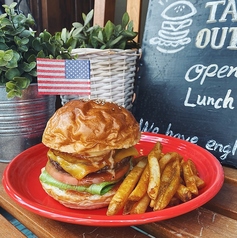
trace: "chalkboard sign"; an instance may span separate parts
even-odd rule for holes
[[[177,137],[199,145],[215,155],[222,164],[237,167],[237,1],[231,0],[206,1],[200,0],[196,1],[150,0],[148,8],[142,44],[142,56],[138,74],[136,97],[133,110],[134,115],[139,122],[142,130]]]

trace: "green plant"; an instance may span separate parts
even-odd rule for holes
[[[16,14],[14,8],[17,3],[13,3],[9,6],[3,5],[6,13],[0,15],[0,81],[1,85],[6,84],[6,90],[8,94],[8,97],[21,96],[21,93],[19,89],[27,88],[29,84],[33,79],[36,75],[35,67],[37,63],[30,59],[27,59],[25,55],[27,52],[32,41],[34,37],[35,33],[31,28],[34,24],[34,20],[29,14],[27,18],[22,14]]]
[[[27,17],[23,13],[18,13],[14,10],[17,4],[15,2],[9,5],[3,5],[5,12],[4,14],[0,15],[0,85],[5,85],[8,98],[12,98],[16,96],[21,97],[23,90],[28,87],[30,83],[37,82],[36,61],[36,57],[47,58],[71,58],[70,55],[71,46],[67,49],[64,48],[64,43],[60,37],[51,34],[45,30],[37,36],[35,31],[31,30],[35,23],[33,18],[29,13]]]
[[[139,34],[133,31],[133,21],[130,21],[129,16],[127,12],[124,13],[122,17],[122,23],[117,25],[116,25],[109,20],[103,28],[98,25],[92,25],[92,21],[94,13],[92,9],[87,15],[83,14],[82,15],[83,20],[84,24],[77,22],[73,23],[70,31],[64,28],[61,33],[61,38],[67,47],[73,43],[73,48],[85,48],[108,49],[124,49],[139,48],[139,45],[133,39]]]
[[[35,31],[31,30],[35,23],[33,18],[29,13],[27,16],[15,10],[17,3],[13,2],[11,5],[2,5],[6,12],[0,15],[0,85],[5,85],[8,98],[12,98],[16,96],[21,97],[22,95],[22,90],[26,89],[30,83],[38,82],[37,81],[36,58],[43,58],[66,59],[72,59],[71,50],[77,48],[118,49],[139,48],[138,44],[132,40],[137,36],[137,32],[133,32],[133,22],[129,20],[128,13],[124,13],[121,24],[116,25],[109,21],[106,24],[104,28],[97,25],[92,26],[93,10],[90,11],[87,15],[83,14],[82,15],[84,23],[83,24],[76,22],[72,24],[72,29],[69,31],[64,27],[61,32],[57,32],[52,36],[46,29],[37,36]]]

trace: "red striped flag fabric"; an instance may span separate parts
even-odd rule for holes
[[[64,60],[41,58],[37,58],[37,70],[38,92],[39,94],[68,95],[90,95],[91,90],[90,89],[90,60]]]

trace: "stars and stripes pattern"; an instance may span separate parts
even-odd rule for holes
[[[61,60],[55,59],[37,58],[37,72],[38,90],[39,94],[69,95],[71,94],[80,95],[90,95],[90,60]]]

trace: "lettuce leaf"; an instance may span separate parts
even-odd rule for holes
[[[99,184],[93,184],[88,187],[82,186],[72,185],[66,184],[56,180],[48,174],[46,170],[44,169],[39,178],[41,182],[48,184],[52,186],[58,187],[59,189],[66,190],[72,190],[80,192],[87,192],[92,194],[103,195],[111,190],[115,183],[117,183],[117,181],[105,182],[103,182]]]

